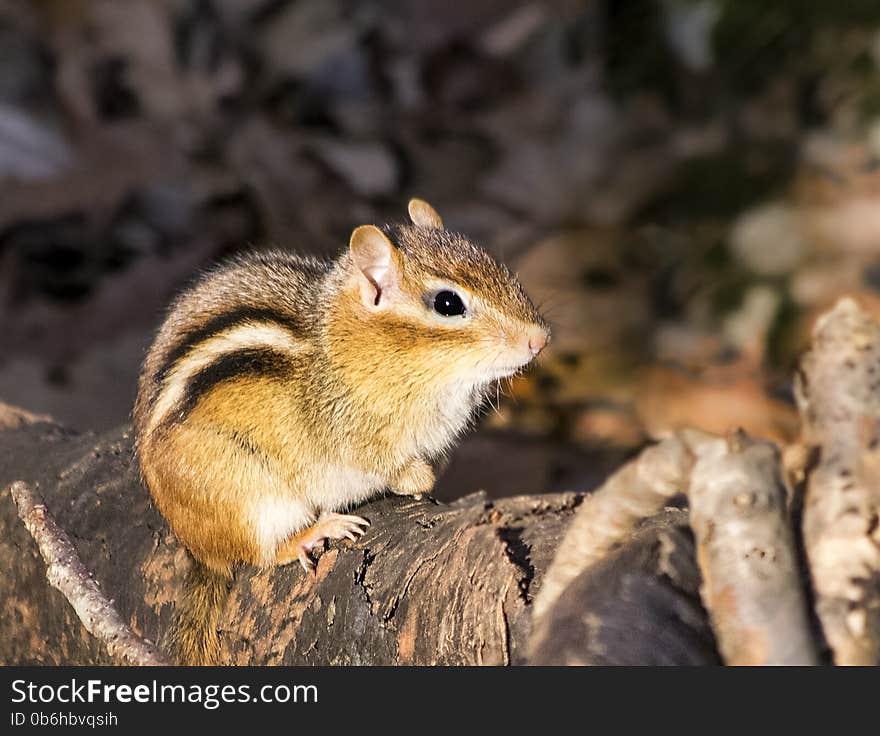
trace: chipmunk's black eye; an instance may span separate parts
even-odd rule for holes
[[[447,317],[464,315],[466,311],[465,305],[459,295],[450,290],[442,290],[435,296],[433,306],[435,311],[442,315]]]

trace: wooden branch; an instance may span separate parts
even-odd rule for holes
[[[686,511],[667,509],[643,522],[623,544],[611,550],[606,557],[585,568],[565,589],[543,616],[530,643],[530,665],[716,665],[721,663],[712,630],[699,597],[700,574],[696,564],[693,540],[686,523]]]
[[[536,664],[566,665],[579,664],[713,664],[718,661],[713,636],[700,604],[698,592],[699,577],[691,539],[680,531],[656,526],[652,519],[669,517],[673,510],[666,508],[675,496],[686,492],[695,450],[709,439],[703,433],[691,432],[686,443],[681,436],[672,436],[647,449],[608,479],[596,492],[584,499],[559,546],[533,608],[533,631],[529,644],[529,660]],[[641,617],[632,617],[630,610],[642,611]]]
[[[848,665],[880,664],[880,471],[880,326],[851,299],[843,299],[817,322],[813,334],[813,347],[803,360],[797,388],[798,403],[804,420],[803,441],[818,459],[808,476],[803,518],[803,534],[816,596],[816,610],[836,664]]]
[[[101,592],[96,582],[82,563],[73,545],[48,512],[39,493],[25,482],[19,481],[10,484],[9,491],[22,521],[36,543],[47,566],[46,576],[50,584],[64,595],[88,631],[104,644],[113,659],[125,664],[153,666],[168,665],[168,661],[153,644],[137,636],[121,618],[112,603]]]
[[[697,459],[692,471],[688,493],[691,524],[697,539],[697,557],[703,577],[701,592],[726,663],[733,665],[806,665],[819,663],[810,630],[806,603],[781,475],[779,452],[774,444],[752,440],[740,433],[735,433],[726,439],[703,440],[696,449]]]
[[[678,438],[672,437],[646,450],[611,476],[597,491],[585,498],[560,545],[540,592],[535,601],[533,614],[537,624],[569,584],[589,566],[606,557],[610,550],[619,545],[633,533],[639,523],[661,511],[675,495],[682,493],[687,481],[692,459],[689,451]]]

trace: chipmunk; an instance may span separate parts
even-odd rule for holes
[[[423,496],[434,486],[431,461],[445,454],[472,419],[493,383],[525,367],[548,344],[549,329],[516,278],[502,265],[464,237],[443,228],[442,219],[428,203],[414,198],[407,206],[412,225],[359,226],[352,233],[348,250],[331,262],[276,251],[239,256],[203,276],[174,301],[144,362],[134,413],[136,450],[143,478],[160,512],[195,560],[172,638],[172,649],[183,664],[215,663],[220,649],[216,626],[236,564],[271,566],[297,561],[308,571],[313,569],[312,552],[327,539],[358,540],[370,522],[345,512],[386,488],[397,494]]]

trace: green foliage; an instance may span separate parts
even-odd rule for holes
[[[722,11],[713,33],[713,44],[717,66],[731,92],[748,95],[760,92],[768,81],[783,71],[813,72],[824,67],[816,41],[819,34],[880,25],[880,3],[875,0],[752,0],[722,0]]]
[[[730,217],[782,190],[789,180],[793,169],[794,151],[788,146],[780,144],[763,144],[746,147],[731,146],[715,154],[690,158],[679,165],[672,184],[649,204],[644,213],[650,219],[657,221],[680,221],[696,220],[705,217]]]

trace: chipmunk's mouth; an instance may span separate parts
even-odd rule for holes
[[[529,358],[517,363],[512,363],[507,365],[494,367],[492,371],[490,380],[498,380],[512,376],[520,372],[533,361],[530,356]]]
[[[514,375],[521,370],[522,366],[517,367],[499,368],[494,371],[490,380],[499,380]]]
[[[501,349],[488,362],[483,364],[485,372],[481,379],[490,382],[510,377],[519,373],[532,363],[545,346],[550,335],[543,329],[539,332],[527,333],[523,336],[519,335],[512,339],[506,336],[501,343]]]

